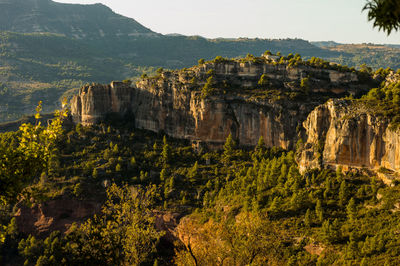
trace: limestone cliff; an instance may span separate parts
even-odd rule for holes
[[[400,171],[400,132],[392,130],[389,126],[389,121],[382,117],[378,117],[366,108],[362,102],[347,100],[339,100],[331,100],[312,111],[303,125],[306,131],[307,138],[302,151],[299,156],[299,163],[301,171],[311,168],[328,167],[335,168],[341,165],[344,169],[353,168],[365,168],[376,170],[383,167],[393,171]]]
[[[357,94],[368,89],[368,85],[359,83],[356,73],[324,69],[303,65],[296,67],[263,61],[259,62],[232,60],[221,62],[211,62],[180,71],[166,71],[153,78],[146,78],[129,87],[127,84],[114,82],[110,85],[99,85],[85,86],[73,99],[71,105],[74,122],[86,125],[94,124],[108,113],[116,112],[120,114],[131,113],[136,127],[158,132],[162,131],[173,137],[187,139],[197,143],[205,143],[210,146],[223,144],[230,133],[242,146],[254,146],[262,135],[268,147],[277,146],[287,149],[292,148],[296,142],[298,133],[296,130],[315,107],[324,102],[330,97],[337,97],[350,94]],[[201,89],[210,81],[211,76],[213,91],[205,97]],[[310,84],[307,93],[300,87],[301,80],[307,77]],[[262,86],[258,84],[263,73],[266,81]]]
[[[112,82],[111,84],[106,86],[100,85],[88,85],[81,88],[78,95],[73,98],[71,105],[71,113],[73,114],[74,122],[81,122],[86,125],[95,123],[105,115],[108,113],[124,113],[128,111],[132,102],[133,89],[129,85],[119,82]]]

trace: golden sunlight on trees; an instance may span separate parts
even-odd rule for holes
[[[36,121],[35,125],[25,123],[20,126],[18,134],[19,136],[18,142],[0,146],[0,191],[4,200],[17,193],[23,188],[25,183],[36,177],[39,177],[43,170],[48,170],[50,159],[53,153],[56,152],[56,144],[63,132],[62,125],[63,120],[67,115],[68,110],[56,111],[55,118],[48,122],[48,126],[43,126],[39,119],[41,118],[40,113],[42,109],[40,101],[35,114]]]
[[[182,243],[184,248],[177,252],[176,261],[178,265],[258,265],[268,263],[276,264],[280,262],[279,249],[282,248],[280,242],[285,237],[275,224],[266,217],[250,212],[243,212],[231,218],[225,217],[218,221],[211,219],[204,223],[202,223],[200,218],[195,216],[185,217],[180,223],[177,229],[177,234]]]
[[[73,247],[70,252],[74,253],[75,263],[90,264],[100,263],[99,265],[107,261],[107,264],[114,265],[139,265],[151,261],[151,256],[156,250],[156,243],[163,233],[156,230],[154,224],[155,219],[150,207],[154,198],[155,186],[145,189],[127,186],[119,187],[114,184],[107,191],[107,200],[100,215],[94,217],[83,224],[70,234]]]

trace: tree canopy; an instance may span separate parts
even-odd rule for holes
[[[389,35],[393,30],[398,31],[400,28],[400,2],[397,0],[369,0],[365,6],[363,10],[368,10],[368,21],[374,21],[373,26],[385,32]]]

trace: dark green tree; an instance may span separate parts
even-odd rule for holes
[[[198,163],[197,161],[196,161],[192,168],[188,171],[188,177],[189,181],[193,183],[197,181],[196,180],[199,178]]]
[[[398,31],[400,28],[400,1],[396,0],[368,0],[367,4],[365,5],[363,9],[368,11],[368,20],[373,22],[373,26],[385,32],[389,35],[393,30]]]
[[[301,79],[300,87],[305,94],[309,94],[310,90],[310,81],[309,77],[304,77],[306,78]]]
[[[232,134],[229,134],[229,135],[227,138],[223,148],[224,148],[223,157],[222,155],[222,160],[225,164],[229,163],[232,159],[234,155],[236,146],[236,144],[232,137]]]
[[[352,222],[355,220],[357,214],[357,210],[354,198],[351,198],[346,208],[348,219],[349,219],[351,223]]]
[[[310,227],[312,223],[312,218],[310,209],[307,209],[304,220],[304,223],[307,228],[311,228]]]
[[[164,136],[163,141],[163,147],[161,155],[161,159],[163,164],[165,165],[169,163],[171,159],[172,155],[172,151],[170,145],[168,144],[166,136]]]
[[[214,88],[215,83],[215,79],[213,75],[212,75],[208,77],[206,82],[202,89],[202,95],[201,93],[202,98],[205,98],[211,95],[212,95],[215,90],[215,86]]]
[[[147,265],[154,260],[153,254],[156,250],[156,246],[158,239],[164,234],[155,230],[155,219],[150,209],[156,194],[155,186],[144,189],[125,186],[120,188],[113,184],[107,191],[107,200],[100,214],[89,220],[72,230],[68,237],[69,243],[65,246],[70,262],[66,264],[81,265],[85,264],[90,265],[101,265],[105,264],[116,265],[139,265],[145,263]]]
[[[348,196],[347,189],[346,181],[344,179],[341,183],[339,191],[339,205],[342,206],[344,205],[344,203],[346,200]]]
[[[318,198],[316,205],[315,212],[317,217],[320,223],[321,221],[322,223],[324,215],[323,214],[323,210],[321,201]]]
[[[255,148],[253,155],[254,158],[252,159],[261,159],[265,153],[266,152],[266,148],[265,143],[263,137],[264,136],[260,136],[257,146]]]

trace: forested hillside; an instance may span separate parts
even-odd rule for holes
[[[2,163],[0,170],[2,202],[1,256],[2,264],[51,265],[57,264],[68,265],[88,264],[179,265],[241,265],[249,263],[256,265],[315,265],[346,264],[369,265],[395,265],[399,260],[398,225],[399,221],[398,202],[399,189],[397,181],[391,188],[386,186],[369,171],[349,171],[312,170],[301,176],[296,161],[296,151],[285,151],[277,148],[267,149],[261,138],[256,148],[249,150],[242,150],[229,135],[221,151],[195,150],[185,142],[169,138],[165,136],[135,129],[123,118],[109,117],[110,121],[91,127],[74,126],[65,124],[62,132],[57,118],[48,127],[24,125],[19,131],[1,134]],[[73,206],[79,202],[82,213],[85,204],[104,204],[100,211],[99,207],[85,211],[86,216],[79,215],[67,205]],[[35,214],[38,206],[42,213]],[[97,210],[97,216],[91,216]]]

